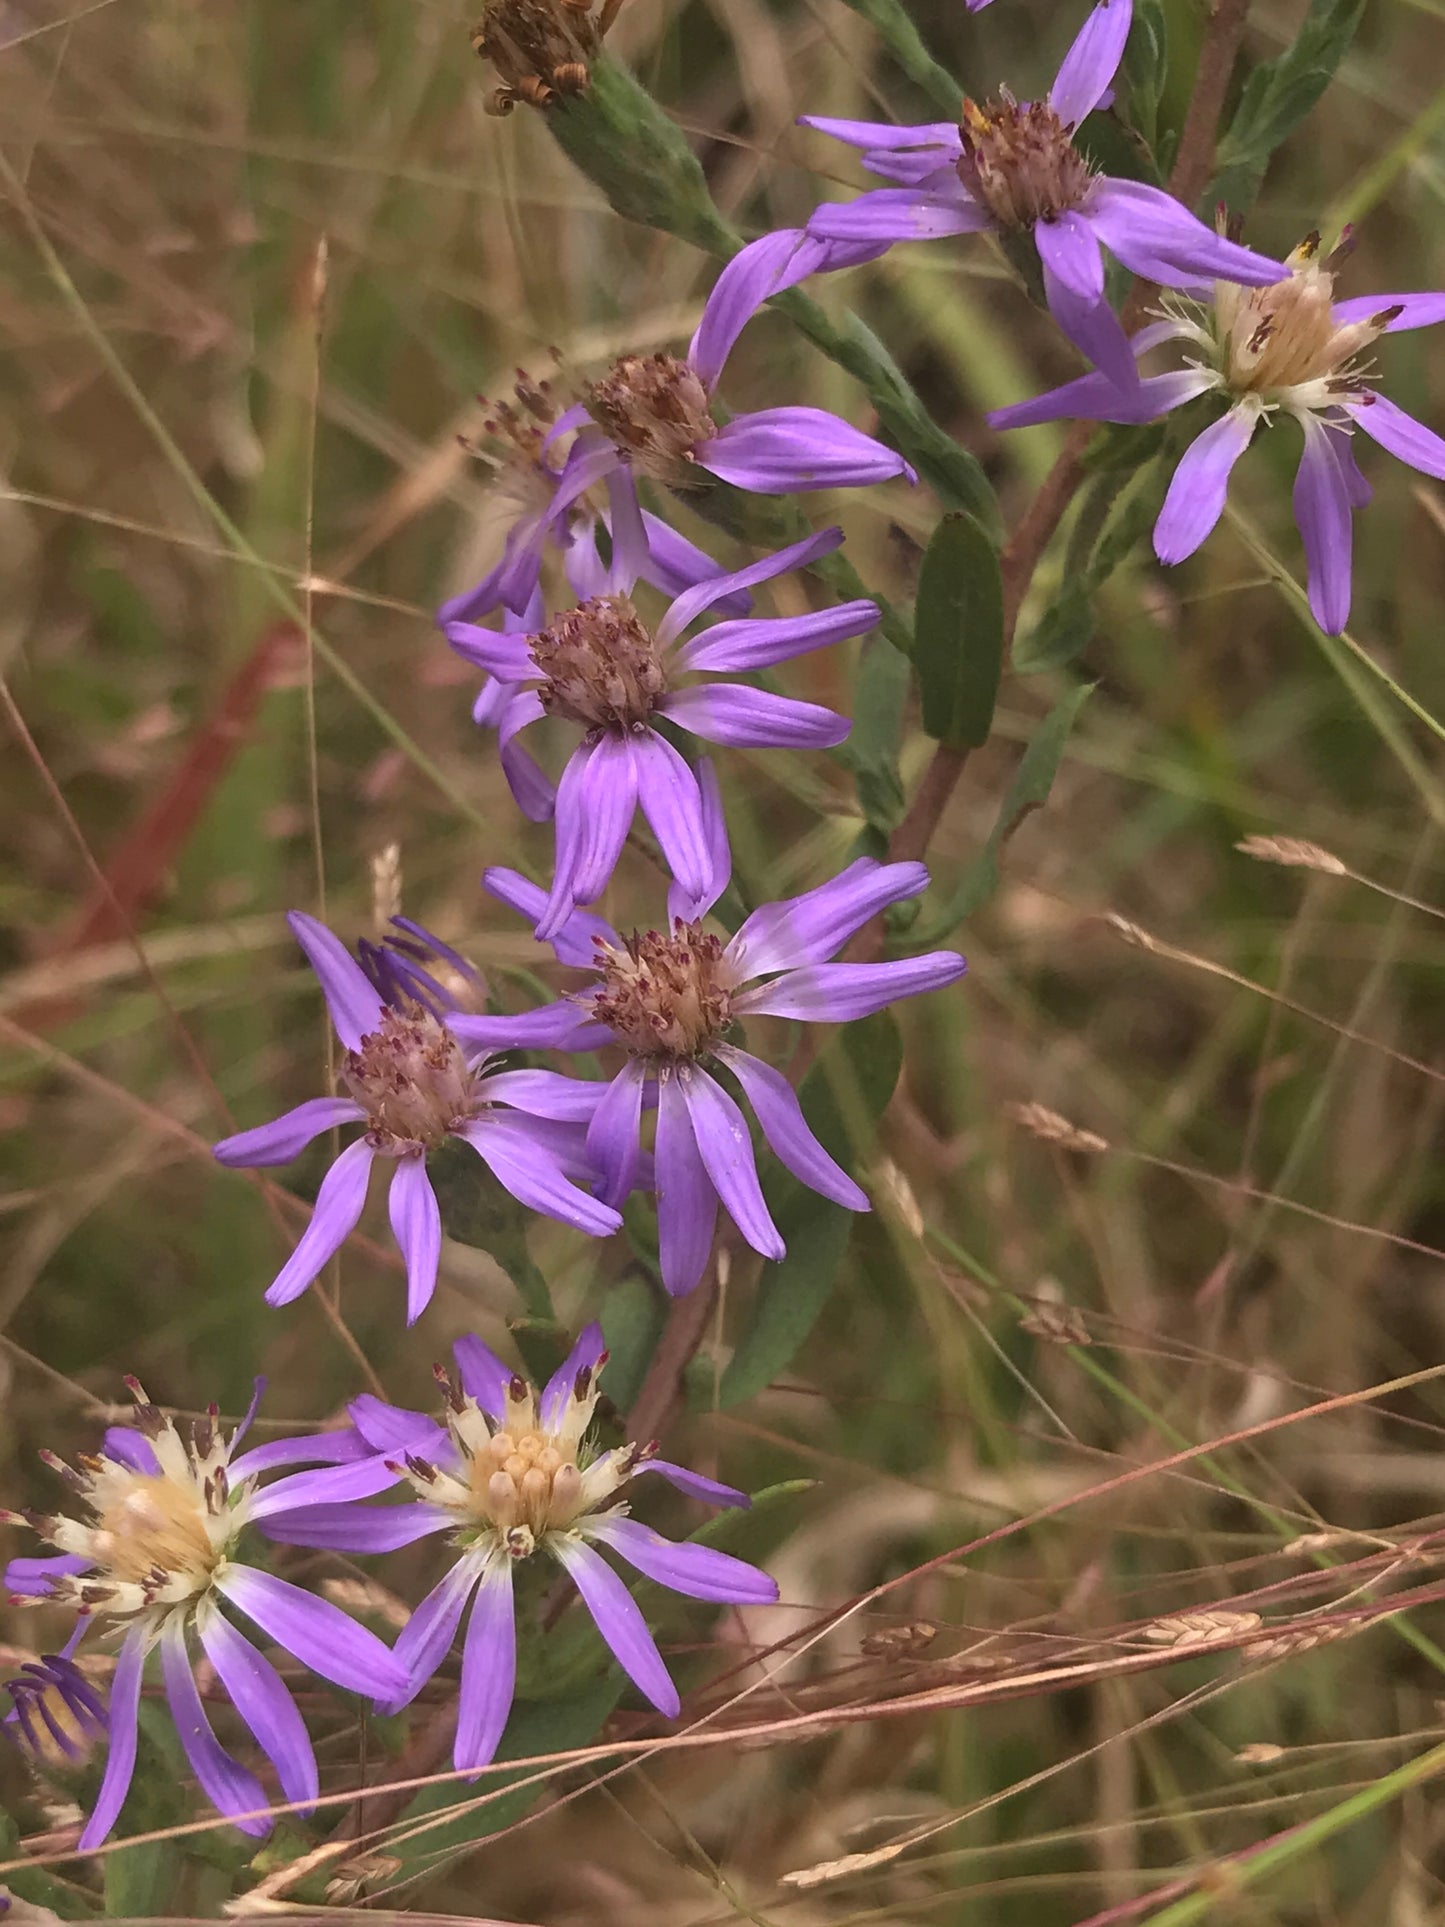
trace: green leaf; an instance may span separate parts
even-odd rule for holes
[[[853,1213],[791,1180],[773,1214],[787,1245],[787,1256],[765,1269],[753,1302],[752,1319],[722,1376],[717,1398],[723,1409],[743,1402],[770,1384],[791,1362],[807,1339],[839,1279],[854,1219]],[[805,1115],[821,1142],[847,1169],[855,1167],[872,1143],[876,1123],[891,1098],[902,1064],[901,1038],[891,1013],[885,1011],[846,1026],[806,1076],[798,1093]]]
[[[983,850],[966,870],[944,912],[922,932],[915,931],[913,940],[918,949],[926,949],[952,932],[959,922],[982,906],[996,891],[999,881],[999,857],[1004,844],[1027,815],[1047,802],[1069,734],[1094,684],[1076,684],[1044,718],[1027,747],[1006,794],[993,829]]]
[[[973,517],[957,513],[944,516],[929,542],[921,567],[914,621],[914,667],[919,680],[923,729],[931,736],[956,748],[977,748],[988,739],[997,697],[1004,645],[1003,595],[998,552]]]
[[[1167,77],[1169,52],[1166,15],[1161,0],[1137,0],[1121,69],[1128,82],[1128,108],[1130,122],[1152,149],[1157,149],[1159,142],[1159,110]]]
[[[427,1169],[439,1202],[448,1237],[489,1253],[517,1287],[528,1317],[546,1323],[554,1318],[548,1285],[528,1252],[526,1237],[529,1213],[492,1175],[469,1148],[451,1140],[429,1155]]]
[[[1095,627],[1088,582],[1078,576],[1071,575],[1030,632],[1016,640],[1012,654],[1012,666],[1019,674],[1030,674],[1063,666],[1076,659],[1092,638]]]
[[[898,0],[846,0],[849,6],[872,25],[902,71],[936,102],[951,119],[958,119],[964,92],[960,85],[928,52],[911,19]]]
[[[1248,206],[1257,193],[1269,160],[1319,100],[1352,44],[1364,12],[1365,0],[1312,0],[1304,20],[1292,41],[1276,59],[1258,66],[1250,73],[1232,120],[1217,149],[1215,178],[1208,196],[1240,210]]]
[[[859,807],[868,825],[886,837],[902,818],[906,802],[898,766],[904,710],[913,675],[909,660],[883,638],[866,642],[860,658],[854,695],[854,725],[838,752],[839,758],[853,773]]]
[[[32,1908],[49,1910],[63,1919],[92,1919],[97,1916],[84,1895],[40,1868],[19,1867],[0,1877],[0,1896],[8,1893]],[[22,1860],[18,1826],[10,1813],[0,1807],[0,1860]],[[22,1911],[16,1907],[8,1918],[17,1922],[23,1920]]]
[[[606,1394],[623,1412],[634,1404],[665,1324],[667,1312],[663,1294],[642,1272],[633,1270],[613,1287],[604,1303],[600,1320],[609,1357],[605,1379]]]

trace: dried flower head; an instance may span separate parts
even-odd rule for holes
[[[618,360],[607,374],[589,386],[586,397],[588,411],[635,472],[675,488],[698,479],[691,473],[699,445],[711,440],[719,431],[710,410],[710,396],[702,378],[690,363],[663,351],[646,356],[628,355]]]
[[[590,728],[628,730],[647,725],[668,687],[666,671],[654,639],[625,593],[590,597],[529,638],[530,655],[543,679],[537,693],[544,711]]]
[[[1313,842],[1286,836],[1251,835],[1235,844],[1236,850],[1253,858],[1287,867],[1300,867],[1332,875],[1348,875],[1347,867],[1339,858]]]
[[[698,923],[676,919],[669,937],[654,931],[633,934],[618,947],[596,938],[597,962],[602,982],[590,1001],[593,1017],[609,1026],[619,1040],[638,1056],[670,1063],[689,1062],[707,1054],[726,1031],[731,1021],[731,994],[737,980],[720,938]]]
[[[582,95],[590,84],[592,63],[620,7],[621,0],[607,0],[594,18],[590,0],[491,0],[471,38],[474,51],[493,65],[502,84],[487,99],[488,112],[499,115],[509,114],[519,101],[542,109],[552,106],[559,97]]]
[[[1050,222],[1083,204],[1094,176],[1091,167],[1075,145],[1070,131],[1048,100],[1019,102],[1007,90],[981,107],[968,98],[964,102],[959,132],[962,150],[956,167],[963,186],[1006,229],[1026,228],[1041,220]]]

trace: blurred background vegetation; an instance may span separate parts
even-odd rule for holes
[[[1234,517],[1193,564],[1167,575],[1141,550],[1108,583],[1081,670],[1095,683],[1049,803],[1010,843],[999,893],[960,933],[969,979],[901,1013],[906,1068],[870,1161],[877,1215],[859,1227],[830,1309],[780,1384],[722,1410],[716,1392],[757,1282],[746,1253],[734,1264],[667,1451],[751,1488],[814,1480],[764,1509],[746,1546],[779,1576],[784,1606],[711,1624],[700,1608],[665,1626],[707,1743],[568,1762],[500,1809],[464,1789],[445,1836],[381,1828],[369,1900],[357,1874],[328,1904],[563,1923],[1030,1924],[1159,1917],[1144,1896],[1200,1872],[1184,1920],[1445,1922],[1445,1819],[1424,1771],[1388,1780],[1442,1737],[1445,1310],[1438,1048],[1440,911],[1442,873],[1438,733],[1301,616],[1290,502],[1296,432],[1276,429],[1238,471]],[[3,787],[0,1461],[8,1500],[49,1501],[35,1449],[84,1450],[131,1370],[163,1401],[237,1411],[265,1371],[271,1420],[327,1422],[361,1386],[358,1349],[394,1399],[429,1404],[431,1363],[463,1329],[506,1348],[516,1293],[485,1253],[449,1244],[435,1308],[403,1337],[399,1270],[377,1213],[327,1286],[283,1314],[261,1304],[325,1150],[265,1185],[212,1166],[208,1142],[323,1087],[324,1013],[281,916],[304,905],[352,934],[370,927],[373,859],[401,846],[405,904],[520,1000],[538,964],[528,934],[476,888],[486,862],[546,867],[549,834],[521,824],[430,611],[495,557],[503,516],[467,441],[520,366],[568,384],[623,353],[685,342],[716,269],[694,249],[618,220],[529,111],[491,119],[464,9],[420,0],[8,1],[0,10],[0,141],[7,215],[0,267],[0,649],[8,692]],[[747,233],[795,222],[858,178],[842,149],[793,125],[799,112],[934,119],[843,0],[628,0],[610,42],[692,139],[722,210]],[[1272,251],[1358,223],[1345,292],[1445,286],[1445,9],[1435,0],[1378,0],[1324,104],[1274,162],[1249,238]],[[933,244],[814,287],[826,309],[858,309],[1018,514],[1063,431],[991,436],[982,412],[1077,372],[1071,352],[982,245]],[[1428,708],[1439,705],[1445,493],[1368,447],[1351,638]],[[731,753],[722,770],[742,888],[755,901],[820,882],[851,852],[861,824],[844,760]],[[1003,0],[981,16],[922,0],[912,12],[935,55],[975,93],[1044,83],[1083,8]],[[1024,741],[1065,681],[1006,676],[994,739],[971,763],[930,853],[941,900],[987,836]],[[808,500],[812,523],[841,519],[863,580],[906,602],[937,508],[922,488]],[[767,314],[728,366],[733,407],[808,399],[868,425],[857,387]],[[599,1310],[627,1255],[539,1222],[530,1247],[568,1324]],[[1394,398],[1445,427],[1439,332],[1392,338],[1380,356]],[[139,1913],[214,1912],[219,1847],[200,1835]],[[1212,1608],[1280,1623],[1283,1647],[1181,1658],[1179,1646],[1250,1622],[1158,1623]],[[325,1768],[342,1789],[387,1745],[329,1703]],[[1268,865],[1235,849],[1254,834],[1311,839],[1354,875]],[[791,666],[788,688],[851,708],[853,655]],[[657,877],[632,854],[610,900],[617,922],[656,918]],[[1168,0],[1177,117],[1202,23],[1192,0]],[[1009,1109],[1032,1101],[1105,1140],[1101,1151],[1041,1141]],[[1257,0],[1246,45],[1265,56],[1290,40],[1299,7]],[[1227,1857],[1311,1821],[1246,1892]],[[425,1547],[374,1570],[405,1599],[429,1582]],[[1290,1424],[1301,1407],[1422,1372],[1423,1380]],[[931,747],[908,718],[900,774],[911,792]],[[1256,1425],[1259,1436],[1165,1469],[1157,1461]],[[626,1699],[603,1738],[661,1735]],[[5,1793],[30,1832],[48,1823],[11,1775]],[[12,1614],[0,1631],[18,1658],[39,1624]],[[1039,608],[1062,579],[1061,542],[1035,585]],[[1111,912],[1166,947],[1125,942]]]

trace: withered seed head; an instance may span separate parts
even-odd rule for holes
[[[721,940],[696,924],[677,919],[669,937],[654,931],[633,934],[620,949],[598,942],[598,959],[603,981],[591,1004],[595,1018],[609,1026],[628,1050],[645,1057],[683,1063],[703,1055],[727,1028],[731,1017],[731,984]]]
[[[675,488],[696,479],[692,474],[696,447],[717,434],[706,388],[695,370],[685,361],[661,351],[650,356],[624,355],[603,378],[589,386],[585,399],[591,415],[637,472]]]
[[[545,711],[591,728],[623,730],[646,724],[667,688],[666,674],[650,634],[625,595],[591,597],[563,615],[547,629],[530,637],[530,653],[545,680],[538,692]]]
[[[360,1049],[346,1054],[340,1074],[348,1089],[367,1114],[370,1142],[383,1154],[400,1155],[409,1150],[439,1144],[457,1122],[472,1114],[472,1079],[460,1046],[449,1030],[427,1011],[405,1016],[387,1007],[376,1030],[363,1038]]]
[[[1077,207],[1084,199],[1092,178],[1089,164],[1073,143],[1070,132],[1047,101],[1019,103],[1006,93],[980,107],[969,99],[964,100],[960,129],[963,151],[957,166],[962,183],[1006,228],[1020,229]]]
[[[545,109],[560,96],[582,94],[589,87],[591,63],[600,48],[603,28],[585,5],[569,4],[569,0],[492,0],[472,36],[473,49],[493,65],[502,84],[487,100],[488,112],[505,116],[520,101]]]

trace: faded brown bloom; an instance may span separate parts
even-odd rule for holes
[[[620,7],[620,0],[605,0],[600,13],[593,15],[590,0],[492,0],[471,38],[474,50],[493,65],[502,84],[487,99],[488,112],[507,115],[519,101],[546,109],[560,97],[582,95],[590,85],[591,65]]]
[[[963,151],[956,168],[963,185],[1005,228],[1024,229],[1081,205],[1093,177],[1088,163],[1075,147],[1068,129],[1047,101],[1020,103],[1006,92],[981,107],[971,100],[964,100],[960,128]]]
[[[604,595],[586,600],[557,619],[551,627],[530,637],[530,655],[546,680],[537,691],[545,711],[590,728],[624,730],[646,725],[667,688],[666,675],[652,637],[626,595]]]
[[[367,1113],[369,1139],[375,1149],[393,1155],[441,1143],[451,1130],[474,1111],[473,1080],[460,1046],[450,1031],[427,1011],[406,1017],[387,1007],[376,1030],[363,1038],[359,1050],[347,1053],[340,1072],[348,1090]]]
[[[704,1054],[730,1023],[732,985],[727,978],[722,941],[697,924],[678,919],[669,937],[654,931],[634,933],[620,949],[598,944],[602,983],[591,1002],[592,1011],[634,1054],[684,1063]]]
[[[703,380],[687,362],[663,351],[649,356],[628,355],[618,360],[607,374],[588,388],[585,402],[592,416],[636,472],[673,487],[695,479],[692,473],[697,445],[711,439],[717,432]]]

